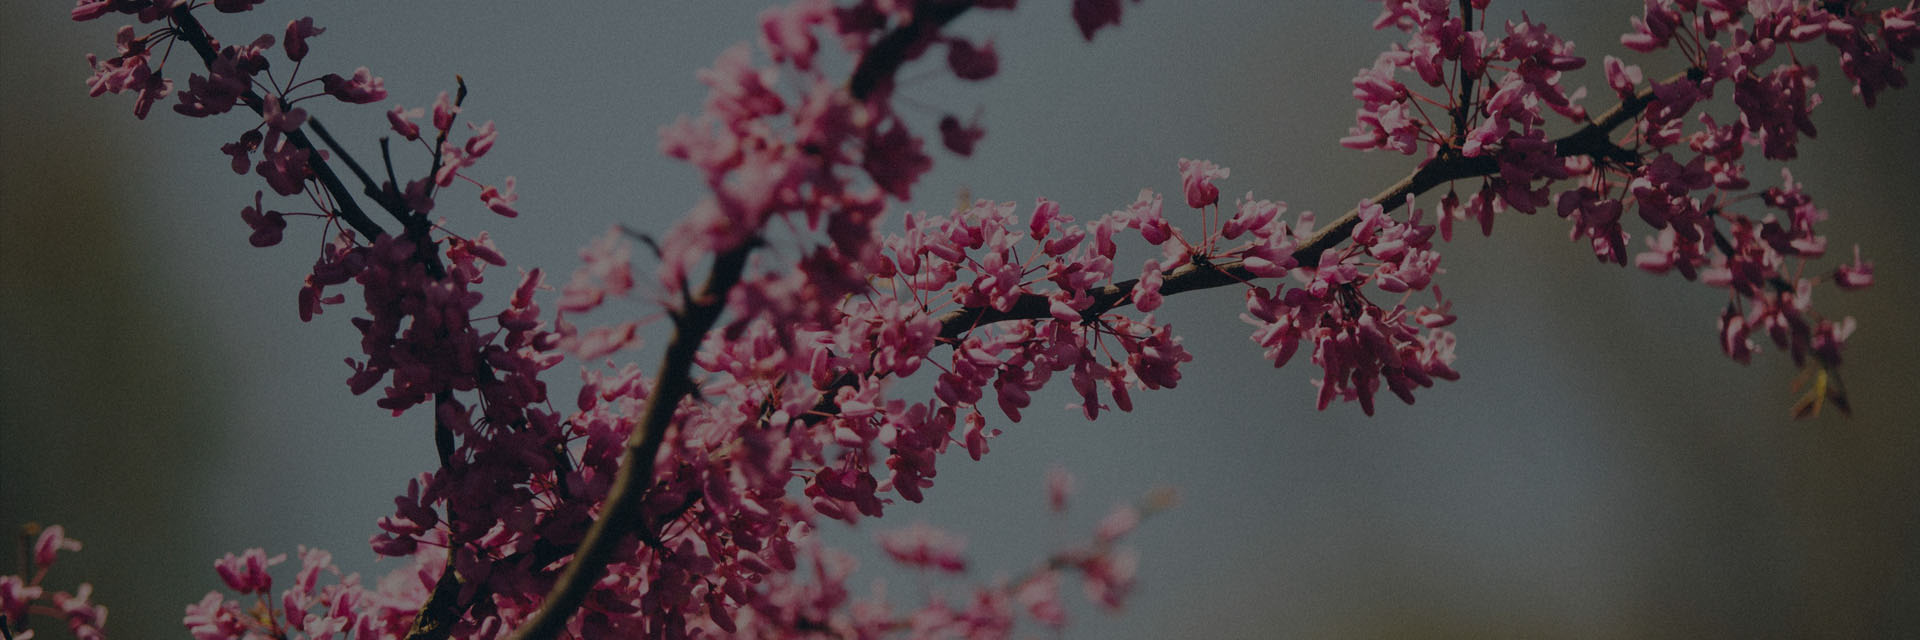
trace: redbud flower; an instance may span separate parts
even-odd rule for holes
[[[1728,305],[1719,320],[1720,341],[1723,352],[1735,361],[1745,364],[1749,362],[1756,345],[1748,337],[1751,328],[1745,319],[1733,305]]]
[[[1110,609],[1117,609],[1124,605],[1125,598],[1131,591],[1135,583],[1135,576],[1138,566],[1138,555],[1128,549],[1119,552],[1097,556],[1084,562],[1080,566],[1084,574],[1083,587],[1088,598],[1103,607]]]
[[[9,621],[26,619],[29,607],[45,593],[44,588],[39,586],[29,586],[20,576],[5,575],[0,577],[0,615],[4,615]]]
[[[300,62],[305,57],[309,50],[305,39],[324,33],[324,29],[315,27],[312,17],[305,17],[288,23],[283,44],[287,57],[294,62]]]
[[[1063,513],[1066,509],[1068,499],[1075,489],[1075,479],[1070,473],[1058,467],[1054,467],[1047,473],[1047,486],[1049,509],[1055,513]]]
[[[1115,541],[1131,532],[1139,523],[1141,517],[1139,511],[1130,505],[1122,505],[1117,507],[1100,521],[1095,531],[1096,540],[1106,543]]]
[[[1606,79],[1610,87],[1623,99],[1633,96],[1638,91],[1638,86],[1643,80],[1643,73],[1637,65],[1629,65],[1614,56],[1609,55],[1603,58],[1603,66]]]
[[[1219,189],[1211,181],[1229,178],[1230,171],[1226,168],[1220,167],[1209,161],[1180,158],[1179,165],[1183,187],[1189,206],[1197,209],[1217,203],[1219,196]]]
[[[862,165],[876,184],[891,195],[904,201],[911,199],[911,188],[921,175],[931,169],[933,161],[921,151],[922,143],[921,139],[913,135],[896,119],[886,130],[868,138]]]
[[[454,116],[460,111],[460,107],[452,102],[447,92],[441,91],[437,97],[432,109],[433,123],[437,130],[444,133],[451,129]]]
[[[79,551],[83,547],[79,541],[66,538],[64,534],[64,527],[60,525],[51,525],[44,528],[36,540],[33,549],[34,568],[43,570],[51,565],[55,560],[58,551]]]
[[[1072,17],[1086,40],[1091,41],[1095,32],[1106,26],[1118,26],[1121,20],[1122,8],[1120,0],[1074,0],[1071,10]]]
[[[1871,261],[1862,261],[1859,246],[1855,244],[1854,251],[1854,262],[1850,264],[1844,264],[1838,267],[1834,275],[1834,280],[1837,285],[1844,290],[1856,290],[1869,287],[1873,281],[1873,265]]]
[[[1018,588],[1014,595],[1015,599],[1027,607],[1028,614],[1043,625],[1057,629],[1064,627],[1067,621],[1064,606],[1060,600],[1059,587],[1059,571],[1047,570],[1028,580]]]
[[[480,198],[492,212],[510,218],[518,216],[518,212],[511,205],[518,200],[514,191],[516,184],[514,178],[510,176],[505,179],[505,191],[490,185],[483,188],[480,194]]]
[[[796,69],[805,71],[813,69],[813,58],[818,50],[818,40],[812,35],[811,27],[830,18],[833,8],[825,2],[816,2],[811,4],[799,3],[786,7],[774,7],[763,10],[759,17],[761,24],[760,41],[763,48],[768,51],[775,62],[792,61]]]
[[[259,548],[245,550],[238,558],[231,553],[215,563],[215,570],[230,589],[243,594],[256,593],[265,594],[271,590],[272,580],[267,571],[268,567],[279,564],[286,559],[286,554],[281,554],[270,558],[266,556],[264,550]]]
[[[991,40],[977,47],[967,40],[960,38],[953,38],[948,41],[948,62],[957,77],[966,80],[977,81],[990,77],[998,71],[998,59]]]
[[[938,127],[942,137],[943,146],[961,156],[970,156],[977,141],[984,136],[984,130],[978,124],[976,119],[963,126],[955,116],[947,115],[940,120]]]
[[[87,21],[101,17],[112,11],[115,0],[78,0],[75,7],[71,11],[70,16],[73,21]]]
[[[1163,280],[1160,264],[1153,260],[1149,260],[1144,263],[1142,274],[1132,293],[1134,306],[1144,312],[1151,312],[1159,308],[1163,300],[1160,290]]]
[[[417,140],[420,136],[420,127],[410,119],[421,117],[425,112],[424,108],[405,109],[397,105],[387,112],[388,120],[392,130],[408,140]]]
[[[365,104],[384,100],[387,96],[383,79],[373,76],[368,68],[363,66],[358,68],[351,78],[344,78],[336,74],[328,74],[321,79],[324,92],[344,102],[356,104]]]
[[[265,211],[262,202],[263,193],[257,190],[255,202],[252,206],[243,208],[241,216],[248,226],[254,231],[248,240],[255,247],[273,246],[281,241],[283,231],[287,224],[282,213],[275,211]]]

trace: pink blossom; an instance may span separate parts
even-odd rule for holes
[[[1672,0],[1646,0],[1643,16],[1630,19],[1634,31],[1621,37],[1620,41],[1623,46],[1642,53],[1647,53],[1665,46],[1682,20],[1677,11],[1672,10]]]
[[[1096,31],[1107,26],[1118,26],[1121,20],[1122,8],[1121,0],[1074,0],[1071,11],[1074,20],[1085,40],[1091,41]]]
[[[283,43],[287,58],[297,63],[302,61],[308,52],[307,39],[324,33],[325,29],[316,27],[311,16],[288,22]]]
[[[454,104],[447,92],[442,91],[438,94],[432,108],[432,122],[437,131],[444,133],[450,131],[455,116],[462,108],[458,105]]]
[[[383,80],[372,75],[369,69],[365,66],[357,68],[351,78],[344,78],[336,74],[327,74],[321,78],[324,92],[344,102],[355,104],[366,104],[386,99]]]
[[[998,56],[990,39],[978,47],[964,38],[952,38],[947,40],[948,50],[947,62],[956,76],[964,80],[977,81],[992,77],[998,70]]]
[[[59,551],[76,552],[82,550],[82,544],[78,541],[65,537],[64,528],[57,524],[48,526],[42,529],[33,546],[33,565],[36,569],[43,570],[53,564]]]
[[[54,605],[66,620],[69,630],[79,640],[104,640],[105,637],[100,628],[104,625],[108,608],[90,602],[93,586],[89,583],[82,583],[73,593],[57,592],[53,595]]]
[[[1871,261],[1862,261],[1859,245],[1854,246],[1854,261],[1850,264],[1840,265],[1835,271],[1834,280],[1837,285],[1844,290],[1857,290],[1869,287],[1873,281],[1873,265]]]
[[[762,11],[759,17],[761,25],[760,40],[763,49],[769,52],[775,62],[791,61],[797,69],[804,71],[813,69],[813,59],[818,50],[818,42],[811,32],[813,28],[831,18],[833,7],[825,0],[809,0],[784,7],[773,7]]]
[[[187,89],[177,95],[178,102],[174,107],[174,112],[191,117],[203,117],[225,113],[237,104],[247,89],[248,79],[235,70],[228,59],[224,58],[215,64],[208,77],[189,73]]]
[[[248,242],[256,247],[265,247],[277,244],[281,241],[282,233],[287,224],[282,213],[275,211],[265,211],[262,205],[262,192],[257,191],[254,205],[242,209],[241,217],[253,230]]]
[[[1724,353],[1734,360],[1743,364],[1748,364],[1756,346],[1748,337],[1750,328],[1745,317],[1739,314],[1736,308],[1729,305],[1719,318],[1720,345]]]
[[[18,575],[0,575],[0,616],[5,616],[9,622],[16,620],[23,620],[27,618],[30,606],[44,595],[46,589],[37,585],[29,585]]]
[[[1856,321],[1851,317],[1846,317],[1839,321],[1821,320],[1814,330],[1810,342],[1810,350],[1822,366],[1830,369],[1839,366],[1842,362],[1840,353],[1845,341],[1857,327]]]
[[[930,493],[941,454],[958,447],[977,460],[997,434],[981,411],[989,383],[998,407],[1017,423],[1053,376],[1066,372],[1083,416],[1133,408],[1133,391],[1177,386],[1190,356],[1170,326],[1147,316],[1202,277],[1243,285],[1252,339],[1278,367],[1307,346],[1323,409],[1337,398],[1371,414],[1383,389],[1410,404],[1418,390],[1456,377],[1452,306],[1438,295],[1441,257],[1430,236],[1472,218],[1489,234],[1495,214],[1553,206],[1600,260],[1624,264],[1629,205],[1653,228],[1638,266],[1699,278],[1733,298],[1720,319],[1722,350],[1744,362],[1762,333],[1798,360],[1836,366],[1853,322],[1827,320],[1810,307],[1815,280],[1855,289],[1873,278],[1860,254],[1827,277],[1803,277],[1798,261],[1824,252],[1823,211],[1793,183],[1747,195],[1742,153],[1752,143],[1770,158],[1790,156],[1817,103],[1812,68],[1769,61],[1776,51],[1826,38],[1864,101],[1903,81],[1891,59],[1912,48],[1912,10],[1841,13],[1816,4],[1648,1],[1627,46],[1655,49],[1678,37],[1690,77],[1658,85],[1630,128],[1549,138],[1546,108],[1587,127],[1581,90],[1568,91],[1561,75],[1585,64],[1567,42],[1524,16],[1493,38],[1443,0],[1388,0],[1378,22],[1407,35],[1352,81],[1360,109],[1343,146],[1423,153],[1424,165],[1474,191],[1465,203],[1449,189],[1433,226],[1412,202],[1364,202],[1316,247],[1312,213],[1283,220],[1284,205],[1245,195],[1227,217],[1218,208],[1223,166],[1182,159],[1180,189],[1210,228],[1183,231],[1163,216],[1161,196],[1146,190],[1128,207],[1080,224],[1043,198],[1024,222],[1013,204],[968,198],[947,215],[907,214],[902,232],[880,221],[932,167],[923,140],[891,101],[895,78],[841,80],[825,67],[846,62],[889,73],[901,62],[968,80],[993,76],[1000,64],[992,41],[941,34],[942,16],[966,3],[803,0],[759,16],[761,59],[745,45],[728,51],[699,77],[710,90],[705,111],[661,129],[660,151],[691,166],[709,192],[654,248],[660,285],[644,292],[676,328],[692,329],[691,372],[656,381],[635,364],[588,369],[570,407],[554,408],[540,374],[568,355],[598,360],[637,343],[642,317],[576,327],[579,315],[636,292],[630,238],[617,228],[593,243],[543,316],[543,271],[525,271],[503,305],[482,309],[485,268],[507,264],[487,233],[456,235],[458,216],[425,224],[435,186],[449,186],[497,141],[491,121],[431,152],[438,174],[393,177],[374,199],[403,217],[408,233],[335,235],[298,291],[303,320],[346,298],[328,287],[355,287],[359,345],[347,386],[396,413],[427,403],[444,447],[435,469],[412,482],[370,542],[379,554],[412,558],[372,590],[339,575],[326,553],[304,550],[292,587],[255,609],[214,595],[188,608],[186,621],[196,638],[271,632],[312,638],[402,636],[446,570],[459,572],[474,619],[456,622],[458,635],[491,638],[520,623],[554,579],[554,554],[578,541],[609,500],[642,405],[671,390],[671,421],[649,435],[638,511],[647,535],[616,550],[570,633],[587,637],[778,636],[798,630],[841,637],[1010,635],[1019,609],[1048,626],[1064,623],[1057,573],[1079,568],[1090,598],[1118,607],[1133,587],[1134,558],[1112,548],[1148,507],[1123,508],[1100,523],[1093,546],[1053,556],[1031,580],[938,595],[917,611],[848,596],[850,563],[811,540],[820,516],[853,522]],[[192,76],[176,111],[203,116],[230,110],[250,86],[267,95],[254,131],[221,149],[241,170],[253,166],[277,193],[300,194],[329,158],[289,143],[305,115],[264,76],[271,37],[221,49],[204,77]],[[130,28],[117,35],[118,58],[94,62],[89,92],[137,90],[136,114],[169,89],[150,66],[147,37]],[[881,545],[906,564],[962,571],[959,540],[934,531],[883,535]],[[269,591],[271,559],[252,549],[215,564],[225,583],[244,594]],[[1119,0],[1077,0],[1071,12],[1084,38],[1120,20]],[[936,130],[947,149],[969,155],[983,133],[977,117],[943,116]],[[185,4],[79,2],[76,20],[118,11],[156,22]],[[1128,290],[1113,273],[1131,233],[1160,248]],[[242,214],[256,245],[280,241],[286,222],[257,196]],[[350,102],[376,100],[385,88],[363,68],[352,78],[322,78],[326,93]],[[1739,119],[1686,123],[1720,86],[1732,86]],[[1623,100],[1647,85],[1638,69],[1608,57],[1604,78]],[[479,189],[488,210],[514,217],[515,179]],[[308,19],[287,25],[284,52],[298,62],[317,30]],[[391,110],[388,123],[402,137],[419,140],[422,110]],[[63,608],[80,629],[101,619],[84,592]],[[447,134],[458,110],[443,92],[433,108],[433,127]],[[343,204],[316,193],[325,227],[338,228]],[[1065,509],[1063,473],[1048,482],[1049,506]],[[932,385],[894,383],[933,363]],[[846,54],[816,59],[822,32]],[[10,611],[26,585],[0,580]],[[183,20],[154,33],[190,38]],[[1409,294],[1431,287],[1435,300],[1422,305]],[[215,8],[248,8],[255,2],[219,0]],[[710,267],[718,289],[697,286]]]
[[[469,128],[475,131],[463,146],[464,155],[472,159],[476,159],[485,155],[492,147],[497,138],[497,134],[493,121],[489,121],[477,127],[469,124]]]
[[[700,81],[711,88],[706,102],[709,110],[724,117],[729,126],[741,126],[750,119],[781,113],[785,110],[785,101],[772,89],[777,79],[777,73],[771,69],[756,68],[752,65],[750,49],[743,44],[729,49],[714,61],[714,67],[701,70],[698,75]]]
[[[911,188],[921,175],[931,169],[932,161],[921,151],[922,141],[909,133],[902,123],[896,120],[885,131],[871,135],[867,140],[861,165],[877,185],[891,195],[902,200],[911,200]]]
[[[1102,543],[1109,543],[1117,540],[1129,534],[1140,523],[1140,512],[1128,504],[1117,507],[1101,520],[1095,531],[1095,538]]]
[[[454,145],[452,141],[448,141],[440,148],[440,167],[433,177],[434,184],[443,188],[450,186],[461,170],[474,164],[476,160],[464,151],[462,147]]]
[[[1162,297],[1159,290],[1163,280],[1160,265],[1155,261],[1149,260],[1144,263],[1142,274],[1135,286],[1132,293],[1134,306],[1144,312],[1150,312],[1156,310],[1162,304]]]
[[[241,138],[236,142],[224,144],[221,148],[221,152],[231,157],[231,167],[236,174],[245,175],[252,164],[250,157],[251,152],[259,147],[263,139],[263,134],[257,130],[250,130],[242,134]]]
[[[984,418],[979,412],[968,412],[966,419],[967,427],[964,437],[965,446],[971,458],[977,461],[989,451],[987,440],[1000,434],[1000,429],[988,429]]]
[[[1063,513],[1066,509],[1068,497],[1074,492],[1075,484],[1074,477],[1063,469],[1054,467],[1048,470],[1047,479],[1047,488],[1049,509],[1055,513]]]
[[[1098,605],[1110,609],[1117,609],[1123,606],[1135,583],[1135,576],[1138,566],[1138,555],[1130,551],[1122,551],[1096,556],[1083,562],[1079,565],[1084,575],[1083,585],[1087,597]]]
[[[1213,184],[1213,180],[1221,180],[1229,177],[1230,170],[1207,161],[1182,158],[1179,162],[1183,188],[1189,206],[1197,209],[1217,203],[1219,196],[1219,188]]]
[[[1059,629],[1064,627],[1067,621],[1066,612],[1060,597],[1059,571],[1047,570],[1027,580],[1015,590],[1015,599],[1025,606],[1029,615],[1042,624],[1050,628]]]
[[[511,206],[518,198],[514,191],[516,185],[513,177],[509,176],[505,180],[505,190],[490,185],[483,188],[480,194],[480,198],[492,212],[505,217],[511,218],[519,216],[518,211]]]
[[[249,632],[245,622],[248,618],[239,608],[236,603],[228,602],[219,592],[209,592],[200,602],[187,605],[183,621],[189,632],[196,640],[225,640],[242,637]]]
[[[272,581],[267,572],[268,567],[284,562],[287,557],[283,554],[268,558],[263,549],[253,548],[245,551],[237,557],[230,553],[214,564],[217,572],[230,589],[243,594],[257,593],[264,594],[270,590]]]
[[[277,145],[270,139],[264,149],[263,157],[255,166],[255,170],[279,195],[288,196],[298,194],[305,190],[305,183],[309,170],[307,164],[310,152],[282,139]]]
[[[270,131],[284,133],[296,131],[306,123],[308,116],[304,109],[296,108],[285,108],[281,100],[275,99],[267,100],[262,116],[264,124]]]
[[[978,125],[977,118],[963,126],[958,119],[950,114],[942,117],[938,125],[942,138],[943,145],[948,149],[962,156],[970,156],[975,145],[984,135],[984,129]]]
[[[89,21],[103,16],[112,11],[116,0],[76,0],[76,4],[69,14],[73,21]],[[17,615],[14,619],[18,619]]]
[[[407,140],[418,140],[420,136],[420,129],[418,125],[410,120],[423,116],[425,112],[424,108],[405,109],[397,105],[387,112],[387,117],[392,130]]]

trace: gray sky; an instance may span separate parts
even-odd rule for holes
[[[979,579],[1018,572],[1057,543],[1081,539],[1108,507],[1159,486],[1178,487],[1185,502],[1140,529],[1141,586],[1128,611],[1114,618],[1077,606],[1069,637],[1376,635],[1638,636],[1895,635],[1920,631],[1920,477],[1912,380],[1916,215],[1907,193],[1920,147],[1916,97],[1896,91],[1869,113],[1848,95],[1838,67],[1823,53],[1821,138],[1805,145],[1794,175],[1835,215],[1824,229],[1839,255],[1859,241],[1877,265],[1877,287],[1855,295],[1819,294],[1828,313],[1859,317],[1847,374],[1859,417],[1786,421],[1792,365],[1771,349],[1744,367],[1719,356],[1713,322],[1725,294],[1696,284],[1597,264],[1553,216],[1503,215],[1491,240],[1467,232],[1446,247],[1440,284],[1456,304],[1462,381],[1422,391],[1417,407],[1385,402],[1373,419],[1346,405],[1315,413],[1306,359],[1276,372],[1247,338],[1238,292],[1219,290],[1170,298],[1165,311],[1195,356],[1177,390],[1136,394],[1137,411],[1087,423],[1065,408],[1069,394],[1050,388],[980,463],[950,456],[925,505],[897,505],[888,519],[836,535],[878,569],[871,532],[923,519],[968,536]],[[252,124],[237,116],[191,121],[160,107],[137,123],[125,98],[86,99],[84,53],[111,51],[113,23],[68,23],[65,3],[6,1],[0,37],[0,296],[0,525],[59,521],[89,546],[52,580],[93,579],[116,637],[178,637],[180,608],[219,584],[211,560],[249,546],[329,548],[348,569],[385,574],[364,543],[407,479],[435,463],[425,414],[394,418],[346,390],[343,358],[359,354],[348,304],[301,325],[294,295],[317,253],[318,230],[295,220],[283,246],[254,250],[238,216],[259,180],[232,174],[217,147]],[[942,112],[983,113],[988,134],[973,159],[938,155],[915,208],[945,209],[963,185],[977,197],[1030,203],[1043,195],[1083,221],[1130,202],[1141,187],[1178,193],[1177,158],[1205,158],[1233,168],[1222,194],[1247,192],[1332,216],[1411,170],[1408,158],[1339,148],[1355,107],[1349,81],[1397,34],[1368,31],[1379,5],[1348,1],[1277,13],[1264,3],[1155,1],[1129,6],[1124,26],[1085,44],[1056,3],[962,19],[954,30],[997,42],[1003,74],[978,85],[908,69],[902,95],[927,131]],[[496,121],[502,137],[477,174],[518,177],[520,219],[486,214],[471,189],[451,191],[436,210],[462,231],[488,230],[515,264],[570,272],[578,248],[613,223],[662,231],[701,195],[691,172],[656,153],[656,128],[700,107],[695,70],[754,33],[757,8],[744,3],[570,4],[562,11],[522,3],[270,3],[252,14],[204,18],[216,35],[242,41],[308,14],[323,28],[302,76],[372,67],[399,105],[425,106],[460,73],[472,89],[463,119]],[[1494,4],[1496,20],[1527,12],[1579,44],[1596,110],[1610,105],[1597,67],[1640,2]],[[318,101],[309,106],[365,163],[376,157],[381,111]],[[1082,490],[1067,522],[1047,519],[1041,483],[1054,464],[1074,472]],[[916,579],[879,570],[902,600],[920,590]],[[570,398],[576,367],[550,371],[557,398]],[[1655,78],[1679,68],[1675,58],[1635,59]],[[1756,185],[1776,183],[1775,168],[1750,166]],[[396,160],[424,168],[424,156],[401,150]]]

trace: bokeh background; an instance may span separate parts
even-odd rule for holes
[[[978,579],[1017,573],[1053,547],[1079,540],[1108,508],[1162,485],[1179,489],[1183,503],[1139,529],[1140,587],[1126,612],[1111,616],[1077,604],[1069,637],[1894,637],[1920,634],[1920,395],[1915,388],[1919,219],[1911,192],[1920,173],[1920,98],[1896,91],[1870,112],[1850,96],[1832,56],[1820,51],[1826,101],[1794,174],[1831,212],[1832,264],[1857,241],[1876,264],[1877,286],[1859,294],[1820,293],[1826,312],[1859,317],[1847,371],[1856,417],[1789,421],[1791,363],[1771,350],[1744,367],[1719,355],[1713,323],[1725,295],[1694,283],[1597,264],[1553,216],[1504,215],[1490,240],[1468,232],[1447,247],[1441,286],[1456,303],[1462,380],[1422,392],[1417,407],[1388,403],[1371,419],[1349,405],[1315,413],[1307,363],[1273,371],[1248,340],[1237,292],[1220,290],[1173,297],[1165,311],[1195,356],[1177,390],[1140,394],[1136,411],[1085,423],[1053,389],[977,463],[951,456],[925,505],[896,505],[887,520],[831,531],[904,601],[946,584],[885,570],[870,534],[921,519],[967,535]],[[351,571],[386,573],[364,544],[408,478],[435,464],[425,414],[394,418],[346,390],[344,358],[358,353],[349,304],[302,325],[293,299],[321,241],[313,224],[295,219],[283,246],[254,250],[238,217],[259,180],[232,174],[217,147],[253,124],[242,117],[183,119],[161,106],[139,123],[126,97],[85,98],[85,52],[111,52],[114,22],[70,23],[65,2],[0,0],[0,386],[0,525],[62,522],[87,550],[62,561],[49,584],[93,580],[115,638],[183,637],[181,608],[219,585],[211,561],[230,550],[326,547]],[[1083,44],[1060,2],[962,19],[955,31],[996,41],[1003,73],[976,85],[909,68],[902,94],[925,132],[942,113],[983,113],[989,136],[970,160],[940,154],[914,208],[946,210],[957,191],[1024,204],[1045,195],[1084,220],[1125,204],[1143,187],[1178,194],[1177,158],[1210,158],[1234,170],[1223,186],[1333,216],[1411,169],[1408,158],[1339,148],[1354,111],[1349,81],[1399,34],[1369,31],[1375,3],[1151,2],[1129,6],[1124,26]],[[488,230],[515,264],[570,271],[578,248],[613,224],[662,231],[700,196],[691,173],[656,153],[656,128],[700,106],[694,71],[755,31],[753,3],[466,3],[273,3],[249,15],[205,18],[214,33],[237,42],[311,14],[323,28],[302,77],[372,66],[399,105],[423,106],[462,73],[473,90],[463,120],[498,122],[501,140],[476,173],[519,178],[522,218],[486,214],[470,189],[451,189],[436,212],[464,231]],[[1597,68],[1641,2],[1496,2],[1494,21],[1530,14],[1579,44],[1594,110],[1611,104]],[[377,158],[380,110],[308,104],[365,163]],[[1041,486],[1055,464],[1077,476],[1080,491],[1067,518],[1049,517]],[[1628,58],[1657,78],[1680,68],[1672,55]],[[557,398],[570,397],[577,364],[552,371]],[[1756,185],[1778,184],[1774,166],[1752,165]],[[424,171],[425,154],[402,148],[399,163]],[[171,71],[177,82],[198,62],[182,54]]]

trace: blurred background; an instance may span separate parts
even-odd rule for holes
[[[1080,540],[1108,509],[1159,486],[1177,487],[1183,503],[1139,529],[1140,585],[1126,612],[1110,616],[1076,601],[1069,637],[1888,637],[1920,635],[1920,394],[1914,393],[1920,228],[1911,192],[1920,162],[1920,97],[1895,91],[1870,112],[1852,98],[1832,56],[1820,50],[1825,103],[1793,174],[1831,212],[1829,269],[1858,242],[1876,266],[1877,286],[1860,294],[1817,293],[1825,313],[1858,317],[1846,371],[1856,416],[1789,421],[1791,362],[1770,349],[1745,367],[1720,356],[1714,324],[1725,294],[1684,280],[1598,264],[1553,216],[1503,215],[1491,240],[1466,231],[1447,247],[1441,284],[1459,312],[1461,381],[1421,392],[1417,407],[1387,401],[1371,419],[1350,405],[1315,413],[1308,362],[1274,371],[1249,341],[1235,290],[1179,295],[1163,309],[1195,356],[1177,390],[1138,394],[1136,411],[1084,422],[1056,387],[1006,431],[981,463],[950,455],[925,505],[896,504],[886,520],[830,530],[899,601],[916,602],[927,581],[886,570],[870,535],[921,519],[967,536],[977,579],[1018,573],[1053,548]],[[59,522],[87,548],[57,565],[51,587],[92,580],[115,638],[183,637],[181,607],[220,586],[211,561],[230,550],[327,547],[349,571],[387,573],[364,544],[409,478],[435,464],[426,414],[394,418],[346,390],[344,358],[359,354],[350,303],[302,325],[293,302],[322,240],[312,221],[292,218],[284,245],[254,250],[238,215],[260,183],[232,173],[218,148],[254,123],[238,114],[202,121],[172,114],[170,98],[139,123],[126,96],[86,99],[84,53],[111,53],[116,20],[70,23],[68,2],[0,2],[0,338],[0,526]],[[942,113],[983,114],[988,134],[972,159],[939,154],[913,208],[946,211],[958,191],[1029,206],[1044,195],[1084,221],[1129,203],[1143,186],[1178,197],[1177,158],[1206,158],[1233,168],[1222,195],[1256,194],[1331,217],[1410,171],[1409,158],[1339,148],[1355,109],[1349,82],[1400,34],[1368,30],[1379,5],[1351,1],[1276,12],[1248,2],[1129,3],[1124,26],[1082,43],[1061,2],[963,18],[953,31],[996,42],[1002,74],[975,85],[909,66],[901,93],[925,134]],[[452,188],[436,211],[463,232],[489,231],[514,264],[569,273],[578,249],[612,224],[662,231],[700,196],[691,172],[656,152],[656,128],[698,108],[704,92],[693,73],[758,28],[749,3],[486,4],[316,2],[203,19],[218,37],[243,42],[310,14],[322,28],[301,77],[368,66],[385,79],[391,105],[426,106],[461,73],[472,89],[462,121],[497,121],[501,140],[474,175],[518,178],[520,219],[485,213],[473,188]],[[1495,2],[1493,21],[1528,15],[1578,43],[1595,112],[1613,104],[1598,68],[1642,2]],[[363,162],[374,162],[385,125],[380,109],[306,103]],[[1079,478],[1074,510],[1062,520],[1047,515],[1043,478],[1056,465]],[[1658,78],[1681,68],[1671,54],[1627,58]],[[557,398],[571,397],[577,364],[550,371]],[[422,173],[425,153],[399,146],[395,161]],[[177,50],[170,78],[199,70],[191,53]],[[1776,166],[1748,166],[1760,188],[1779,183]]]

